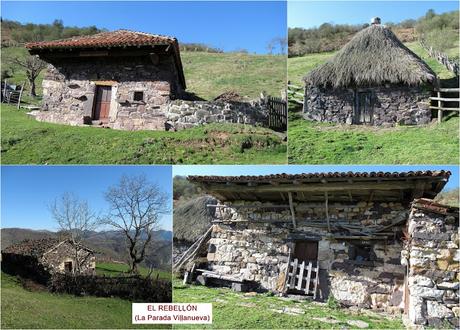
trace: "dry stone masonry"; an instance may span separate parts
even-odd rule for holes
[[[216,215],[219,222],[214,228],[210,242],[212,253],[207,253],[211,269],[219,274],[235,276],[243,280],[260,282],[263,289],[281,292],[285,274],[289,251],[294,249],[295,242],[299,240],[311,240],[318,241],[318,258],[320,269],[320,296],[325,300],[330,293],[343,304],[392,310],[399,310],[402,306],[403,289],[405,269],[400,263],[400,252],[403,245],[395,240],[363,244],[372,248],[373,261],[358,261],[351,253],[356,245],[361,246],[363,242],[338,240],[325,229],[314,225],[321,221],[324,225],[325,209],[323,203],[312,203],[296,204],[296,216],[304,221],[297,223],[297,228],[293,230],[290,209],[281,210],[277,209],[270,210],[271,203],[255,203],[260,207],[259,211],[243,208],[254,203],[240,201],[227,208],[219,208]],[[329,212],[331,220],[364,225],[387,225],[393,222],[406,219],[408,215],[407,208],[400,203],[363,202],[353,203],[330,203]]]
[[[385,86],[365,89],[369,94],[372,120],[370,124],[377,126],[412,125],[422,125],[430,123],[431,119],[431,111],[429,107],[431,92],[421,87],[397,86]],[[304,117],[309,120],[342,124],[355,124],[357,120],[356,117],[356,101],[358,91],[354,89],[334,88],[336,89],[310,86],[306,88],[305,97]]]
[[[460,295],[459,291],[460,277],[459,224],[459,209],[441,205],[425,200],[415,200],[408,223],[408,233],[409,237],[404,249],[401,254],[402,261],[408,268],[408,298],[409,318],[412,323],[418,325],[427,325],[434,328],[442,328],[459,327],[460,309],[459,305]]]

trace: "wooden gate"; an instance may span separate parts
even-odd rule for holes
[[[268,122],[268,127],[273,130],[283,132],[287,130],[287,102],[281,99],[276,97],[268,96],[268,107],[269,111]]]
[[[294,291],[300,291],[307,295],[313,295],[313,299],[316,299],[317,295],[317,290],[319,278],[319,265],[318,261],[314,262],[310,261],[309,262],[303,261],[300,263],[298,259],[296,258],[292,260],[289,257],[287,272],[285,287],[285,290]]]

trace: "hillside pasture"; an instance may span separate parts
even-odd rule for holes
[[[3,164],[184,164],[233,164],[286,163],[286,144],[281,136],[268,129],[239,124],[210,124],[176,132],[156,131],[123,131],[91,127],[78,127],[40,122],[28,117],[24,110],[18,110],[12,106],[3,105],[1,111],[2,142],[1,152]]]
[[[131,328],[152,328],[152,325],[131,325],[131,301],[114,298],[104,298],[87,296],[81,297],[64,294],[55,294],[42,290],[26,290],[16,278],[1,272],[1,328],[6,329],[106,329],[120,328],[124,329]],[[155,328],[171,328],[171,325],[155,325]]]
[[[96,271],[97,275],[113,276],[117,276],[127,274],[129,270],[129,266],[127,264],[121,263],[98,262],[96,265]],[[152,278],[156,278],[158,276],[160,279],[171,280],[171,272],[163,270],[154,270],[151,275]],[[147,276],[149,273],[149,269],[145,267],[139,266],[139,272],[141,276]]]

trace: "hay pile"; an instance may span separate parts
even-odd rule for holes
[[[174,241],[183,241],[193,243],[207,231],[211,225],[211,222],[214,218],[215,212],[215,208],[207,208],[206,205],[216,205],[217,201],[214,197],[207,195],[198,197],[182,203],[175,206],[173,215],[174,219]]]
[[[372,25],[357,33],[338,53],[327,62],[314,69],[304,77],[304,82],[313,86],[330,87],[336,88],[341,87],[362,87],[379,86],[389,83],[393,84],[418,85],[428,82],[434,82],[435,74],[425,62],[403,44],[391,30],[382,25]]]

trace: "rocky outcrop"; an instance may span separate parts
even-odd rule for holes
[[[418,325],[428,325],[435,328],[451,326],[459,327],[459,301],[460,261],[458,223],[458,208],[452,208],[421,199],[414,202],[408,225],[409,238],[402,253],[402,263],[408,266],[409,312],[409,318],[412,323]]]

